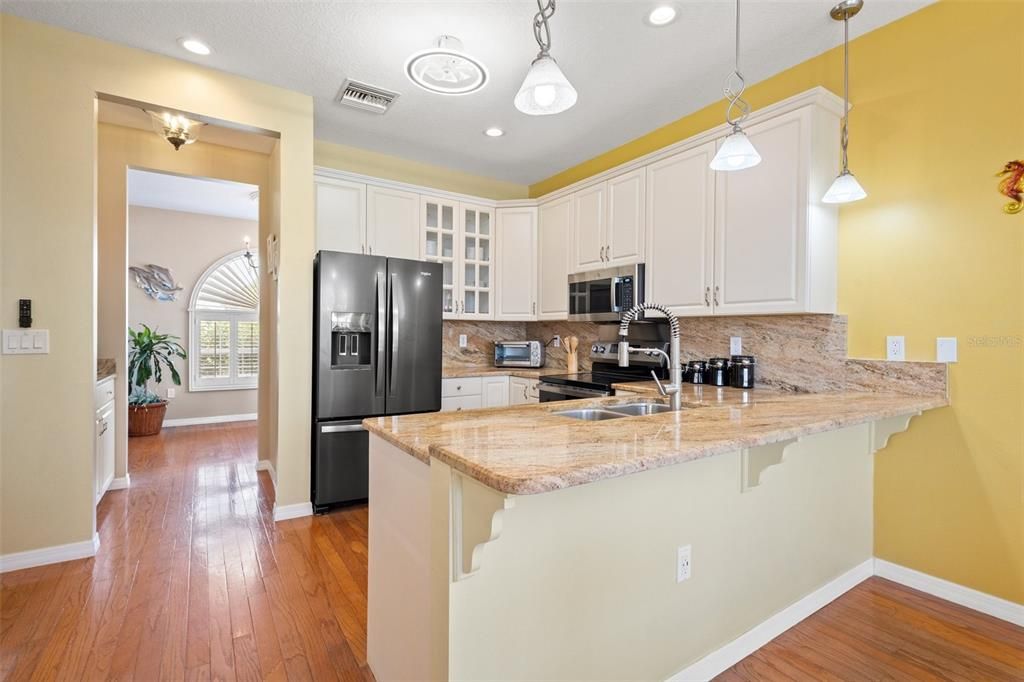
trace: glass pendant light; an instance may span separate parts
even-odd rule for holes
[[[849,30],[848,25],[849,19],[857,14],[863,8],[863,0],[844,0],[830,10],[831,19],[844,22],[844,115],[842,120],[841,139],[841,155],[842,167],[839,174],[822,198],[823,203],[846,203],[855,201],[865,198],[867,194],[853,174],[849,171],[847,150],[848,144],[849,90],[849,78],[848,74],[849,56],[848,48],[849,38]]]
[[[153,129],[157,134],[171,144],[177,152],[184,145],[192,144],[198,140],[199,130],[206,124],[188,118],[180,114],[168,112],[160,112],[144,110],[150,117]]]
[[[710,168],[717,171],[732,171],[750,168],[759,164],[762,159],[742,129],[741,124],[750,114],[750,106],[742,97],[745,87],[745,82],[740,72],[739,65],[740,43],[740,0],[736,0],[735,70],[727,79],[724,93],[729,102],[726,114],[726,122],[732,126],[732,131],[725,139],[710,164]]]
[[[514,104],[519,111],[529,115],[548,115],[560,113],[574,106],[578,94],[549,53],[551,45],[550,31],[547,23],[555,11],[555,0],[537,0],[539,10],[533,21],[534,34],[540,50],[533,62],[514,100]]]

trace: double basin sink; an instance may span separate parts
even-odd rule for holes
[[[638,402],[612,406],[596,408],[588,408],[558,411],[552,414],[585,421],[601,421],[629,417],[654,415],[673,411],[671,407],[662,403],[650,402]]]

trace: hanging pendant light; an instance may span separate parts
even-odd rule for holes
[[[560,113],[575,105],[578,94],[549,53],[551,45],[550,32],[548,22],[555,12],[555,0],[537,0],[539,10],[533,21],[534,34],[540,50],[533,62],[514,100],[514,104],[519,111],[529,115],[548,115]]]
[[[750,168],[759,164],[762,159],[742,129],[741,124],[750,114],[750,106],[742,97],[745,87],[745,82],[739,68],[740,40],[740,0],[736,0],[735,70],[727,78],[724,93],[729,102],[726,113],[726,122],[732,126],[732,131],[725,139],[710,164],[710,168],[717,171],[732,171]]]
[[[849,39],[849,19],[857,14],[863,8],[863,0],[844,0],[830,10],[831,19],[844,22],[844,115],[842,120],[841,137],[841,158],[842,166],[839,174],[821,200],[825,203],[847,203],[863,199],[867,196],[866,192],[853,174],[849,171],[847,150],[848,144],[849,90],[849,53],[848,49]]]

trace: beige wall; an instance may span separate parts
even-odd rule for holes
[[[278,467],[278,504],[309,500],[309,372],[312,258],[314,243],[312,182],[313,150],[313,106],[308,96],[7,15],[2,20],[2,133],[4,141],[0,209],[4,226],[0,286],[0,321],[5,328],[16,324],[16,299],[33,298],[36,327],[50,329],[51,350],[47,356],[0,356],[0,433],[0,554],[92,540],[95,524],[93,499],[93,397],[97,352],[96,316],[97,286],[97,93],[158,105],[280,134],[280,224],[272,227],[281,238],[278,325],[293,332],[282,334],[280,363],[281,428],[273,445],[287,462]],[[43,496],[60,502],[42,514],[30,512]]]
[[[210,266],[225,256],[241,250],[245,236],[255,241],[259,234],[259,222],[255,221],[129,205],[128,216],[128,242],[129,266],[161,265],[170,269],[182,290],[174,302],[157,301],[148,296],[129,278],[129,325],[136,330],[142,324],[179,337],[181,345],[190,350],[189,307],[191,298],[199,279]],[[253,414],[257,412],[257,389],[245,389],[202,391],[192,390],[190,359],[176,363],[182,379],[182,387],[175,387],[166,374],[162,384],[150,387],[166,399],[168,388],[176,388],[176,397],[169,400],[166,419],[198,418]]]

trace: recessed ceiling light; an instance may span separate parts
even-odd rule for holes
[[[205,56],[209,55],[211,51],[210,47],[198,39],[192,38],[180,38],[178,42],[185,49],[195,54]]]
[[[431,92],[448,95],[464,95],[480,90],[488,82],[488,72],[481,62],[462,51],[462,42],[453,36],[443,35],[438,38],[435,47],[415,53],[407,61],[405,67],[407,76],[420,87]]]
[[[661,5],[651,10],[647,18],[647,23],[657,27],[664,26],[674,21],[677,15],[677,9],[670,5]]]
[[[490,127],[485,130],[484,134],[489,137],[499,137],[503,136],[506,132],[502,129],[497,127]]]

